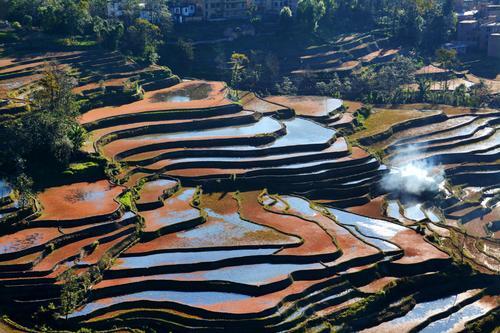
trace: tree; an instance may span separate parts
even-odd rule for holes
[[[192,44],[182,39],[178,39],[175,44],[165,44],[160,50],[161,59],[161,63],[168,66],[175,72],[181,75],[189,75],[193,64],[194,56],[194,49]]]
[[[121,20],[122,20],[125,27],[128,27],[134,24],[134,23],[139,17],[140,9],[139,11],[140,1],[138,0],[123,0],[122,2],[121,0],[122,9],[122,13]]]
[[[317,29],[319,20],[324,16],[326,11],[325,4],[322,0],[299,0],[297,7],[297,18],[300,23],[305,27],[306,31],[311,32],[315,32]]]
[[[458,61],[457,54],[456,50],[450,49],[440,48],[435,51],[436,60],[440,63],[443,68],[447,69],[451,69],[458,65]]]
[[[70,34],[77,34],[82,33],[87,25],[90,21],[89,8],[89,2],[85,0],[74,1],[76,0],[58,0],[56,1],[44,1],[39,4],[37,8],[37,14],[40,24],[45,31]]]
[[[244,54],[240,53],[233,53],[231,56],[230,65],[231,63],[231,85],[237,92],[239,87],[239,86],[242,79],[243,70],[244,70],[249,61],[248,57]],[[238,92],[236,97],[238,98]]]
[[[338,0],[324,0],[325,6],[325,13],[323,17],[323,21],[324,19],[328,25],[330,25],[335,22],[335,15],[338,8],[338,3],[337,5]]]
[[[378,100],[384,103],[400,103],[405,102],[404,97],[403,86],[414,83],[415,79],[413,74],[416,69],[415,63],[409,58],[401,56],[397,56],[395,60],[380,68],[380,70],[375,74],[371,83],[371,90],[375,92]]]
[[[167,4],[165,0],[146,0],[144,4],[144,10],[148,12],[151,22],[158,26],[164,35],[169,32],[172,27],[172,19],[170,11],[168,9]]]
[[[467,89],[465,85],[464,84],[460,84],[453,92],[453,104],[457,106],[462,105],[467,105],[468,100]]]
[[[481,107],[486,106],[489,102],[491,98],[491,93],[489,88],[483,80],[480,81],[480,82],[472,86],[470,91],[472,102],[474,106]]]
[[[101,18],[106,18],[107,16],[107,8],[108,0],[91,0],[88,2],[89,8],[89,15],[94,18],[98,17]]]
[[[288,33],[291,28],[293,24],[293,20],[292,13],[290,7],[286,6],[281,9],[279,19],[279,31],[282,33]]]
[[[250,5],[247,11],[247,14],[249,18],[251,24],[256,28],[258,27],[258,25],[261,21],[261,19],[259,15],[258,14],[258,8],[255,4],[251,4],[253,5]]]
[[[336,98],[340,98],[343,90],[344,85],[337,74],[338,73],[334,73],[334,74],[328,83],[326,82],[319,82],[316,84],[316,88],[321,95],[331,96],[332,97]]]
[[[63,282],[60,296],[61,312],[67,319],[69,314],[75,310],[82,300],[84,293],[84,289],[79,280],[79,277],[73,269],[70,269],[64,273],[62,277]]]
[[[126,39],[128,43],[124,46],[134,54],[140,57],[144,60],[150,63],[155,63],[158,59],[157,48],[161,41],[162,35],[159,27],[144,19],[136,19],[134,24],[127,29],[126,35]]]
[[[124,33],[124,28],[123,23],[117,20],[113,20],[103,19],[97,16],[93,20],[93,30],[96,36],[98,42],[104,47],[110,50],[117,50],[119,42],[122,37]]]
[[[293,82],[289,77],[283,77],[283,79],[281,83],[280,84],[276,84],[276,89],[280,94],[285,95],[296,95],[298,90],[296,86]]]
[[[87,0],[81,0],[77,1],[73,0],[61,0],[61,12],[58,13],[61,27],[64,32],[71,34],[80,34],[84,32],[86,27],[91,21],[89,13],[89,4]]]
[[[424,102],[428,100],[429,96],[429,94],[432,82],[431,80],[424,78],[420,78],[416,80],[418,87],[418,97],[419,101]]]
[[[55,64],[49,64],[42,77],[38,82],[36,87],[30,98],[31,112],[26,115],[13,125],[17,131],[18,141],[22,142],[21,147],[17,153],[27,160],[35,159],[46,161],[51,159],[61,164],[66,164],[74,153],[81,147],[82,141],[74,136],[70,136],[70,133],[80,126],[75,118],[79,115],[79,108],[72,91],[76,81],[71,77],[60,67]]]
[[[34,194],[32,189],[33,185],[33,180],[29,176],[24,173],[22,173],[16,177],[13,182],[13,186],[17,191],[19,198],[19,202],[20,206],[24,208],[28,206],[30,201]]]

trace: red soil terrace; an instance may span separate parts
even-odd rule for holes
[[[111,214],[119,208],[119,204],[114,199],[123,191],[123,187],[110,184],[107,180],[103,180],[93,183],[76,183],[59,187],[48,188],[37,196],[43,207],[42,215],[37,220],[69,220],[82,219],[91,216],[95,216]]]
[[[204,84],[206,81],[186,81],[177,85],[167,88],[161,90],[146,92],[142,100],[132,103],[116,107],[107,107],[94,109],[81,116],[80,123],[84,124],[93,122],[102,119],[127,114],[168,110],[191,109],[196,109],[220,106],[231,104],[232,102],[226,98],[226,85],[222,82],[209,82],[211,90],[206,98],[198,100],[193,100],[186,102],[163,102],[158,100],[158,94],[173,94],[177,91],[182,91],[183,89],[196,88],[197,85]]]

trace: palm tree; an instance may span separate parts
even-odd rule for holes
[[[419,96],[418,96],[420,101],[424,102],[425,101],[428,99],[428,94],[429,94],[432,82],[431,80],[423,78],[419,78],[421,79],[417,79],[418,90]]]

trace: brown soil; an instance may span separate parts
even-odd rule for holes
[[[269,102],[268,102],[263,99],[257,98],[253,93],[249,93],[240,100],[244,109],[259,112],[264,114],[269,113],[274,113],[284,108],[280,106]]]
[[[42,215],[36,220],[68,220],[81,219],[89,217],[102,215],[111,214],[119,208],[119,204],[113,200],[122,192],[123,187],[112,185],[106,180],[102,180],[94,183],[76,183],[58,187],[48,188],[38,195],[38,198],[43,207]]]
[[[300,247],[283,249],[279,254],[288,255],[307,255],[333,253],[338,251],[330,235],[316,223],[308,221],[292,216],[273,213],[266,210],[258,203],[257,198],[260,192],[246,192],[240,194],[242,201],[240,208],[240,213],[244,218],[254,222],[274,228],[282,232],[300,237],[304,241]]]
[[[368,203],[364,205],[361,206],[351,207],[347,210],[356,214],[367,216],[377,219],[384,219],[385,217],[383,212],[384,198],[383,196],[380,196],[373,199]]]
[[[447,254],[439,250],[435,247],[423,240],[422,236],[411,229],[409,229],[398,233],[390,240],[399,246],[404,252],[404,257],[394,262],[396,263],[403,264],[408,264],[417,263],[432,259],[445,259],[450,257]]]
[[[320,96],[270,96],[265,98],[268,101],[286,106],[292,109],[294,109],[296,114],[300,116],[306,116],[315,117],[328,116],[330,112],[334,110],[328,108],[328,104],[334,99],[326,97]]]
[[[397,278],[393,277],[384,277],[373,281],[368,284],[358,288],[361,291],[367,293],[376,293],[382,290],[386,286],[393,281],[397,280]]]
[[[173,93],[177,90],[181,90],[193,85],[204,83],[204,81],[186,81],[174,86],[159,90],[147,92],[142,100],[132,103],[116,107],[105,107],[92,110],[86,113],[79,119],[82,124],[90,123],[102,119],[120,115],[165,110],[188,109],[196,109],[220,106],[233,103],[226,98],[226,88],[224,82],[209,82],[211,89],[207,98],[199,100],[194,100],[187,102],[161,102],[157,101],[157,94]]]

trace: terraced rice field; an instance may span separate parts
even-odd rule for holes
[[[338,129],[355,128],[355,115],[344,111],[339,100],[314,97],[271,96],[265,99],[246,93],[239,105],[226,98],[227,88],[222,82],[188,81],[166,88],[151,89],[142,100],[115,107],[98,108],[85,113],[79,121],[91,132],[85,150],[123,164],[121,172],[109,179],[50,188],[39,194],[37,208],[27,217],[11,220],[20,209],[8,185],[0,181],[0,220],[11,222],[0,237],[0,290],[15,319],[22,320],[19,310],[31,311],[51,303],[58,304],[66,270],[90,280],[77,307],[56,322],[64,328],[86,327],[98,329],[150,327],[158,331],[246,331],[250,332],[355,331],[460,331],[468,323],[497,311],[499,262],[498,235],[498,111],[449,115],[440,111],[407,110],[393,116],[378,129],[355,134],[357,140],[367,146],[374,145],[385,152],[384,165],[363,148],[351,146]],[[481,203],[462,200],[450,191],[432,204],[424,199],[416,202],[386,192],[380,184],[391,168],[408,161],[433,159],[442,165],[450,187],[459,185],[480,192]],[[429,148],[400,161],[395,152],[414,142]],[[457,263],[457,242],[466,247],[462,260],[471,261],[480,272],[472,274]]]
[[[305,75],[314,74],[318,75],[335,72],[342,74],[348,73],[363,66],[384,63],[389,61],[396,57],[400,50],[387,47],[387,39],[383,37],[379,37],[366,33],[358,33],[356,34],[348,34],[341,36],[335,40],[330,41],[322,45],[311,46],[302,52],[299,56],[297,68],[292,69],[291,74],[296,75]]]
[[[366,144],[366,146],[383,152],[385,164],[390,167],[401,168],[408,164],[428,167],[440,172],[444,181],[441,185],[444,190],[436,197],[429,197],[424,200],[414,200],[406,198],[395,200],[387,199],[386,215],[406,225],[427,221],[437,225],[444,226],[452,232],[452,236],[440,230],[437,237],[448,241],[456,235],[465,233],[471,239],[464,244],[468,252],[466,256],[476,260],[477,267],[488,266],[484,269],[498,272],[500,268],[497,258],[492,261],[482,256],[474,244],[482,242],[498,242],[497,227],[500,216],[500,210],[498,197],[500,180],[499,171],[499,110],[490,110],[468,111],[462,108],[455,110],[449,107],[443,109],[444,113],[438,117],[427,116],[435,107],[427,106],[427,111],[420,110],[423,106],[414,105],[415,109],[399,110],[395,109],[384,112],[411,112],[416,115],[414,120],[399,123],[375,134],[370,131],[355,133],[356,139]]]

